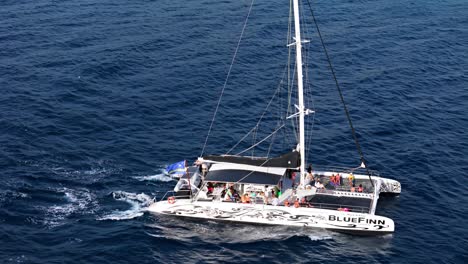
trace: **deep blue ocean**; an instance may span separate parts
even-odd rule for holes
[[[468,263],[468,184],[468,0],[312,0],[314,10],[370,167],[402,183],[402,194],[397,198],[381,198],[377,214],[392,218],[396,225],[395,234],[383,237],[358,237],[318,230],[222,224],[215,222],[192,222],[150,214],[143,211],[153,199],[172,189],[175,182],[161,173],[165,165],[185,159],[194,160],[200,153],[251,1],[77,0],[2,0],[0,5],[0,263],[381,263]],[[278,85],[287,57],[286,41],[289,1],[256,0],[205,152],[221,155],[252,127]],[[303,9],[304,25],[309,24],[309,80],[315,94],[316,121],[309,156],[311,164],[352,166],[360,163],[307,7]]]

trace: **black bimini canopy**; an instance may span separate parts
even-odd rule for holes
[[[226,155],[218,156],[212,155],[204,156],[203,159],[207,161],[220,162],[233,163],[249,165],[267,167],[273,167],[288,168],[292,169],[300,167],[300,154],[296,150],[292,152],[288,153],[276,158],[265,158],[249,157]]]
[[[284,174],[285,174],[286,168],[262,167],[242,164],[226,163],[217,163],[212,165],[206,177],[205,181],[216,182],[243,183],[250,184],[273,185],[277,185]]]

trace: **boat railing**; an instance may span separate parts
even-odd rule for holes
[[[344,167],[324,166],[316,166],[318,167],[314,167],[312,173],[315,174],[327,173],[331,172],[333,174],[339,173],[343,173],[350,174],[348,173],[358,174],[362,174],[367,175],[367,171],[363,168],[348,168]],[[375,170],[368,170],[372,177],[373,176],[380,176],[379,172]]]
[[[354,192],[352,188],[353,187],[335,187],[335,189],[327,189],[325,188],[321,189],[317,189],[316,193],[320,194],[341,195],[352,196],[356,197],[371,198],[373,190],[365,189],[361,192],[359,192],[357,187],[356,189],[354,186]]]
[[[171,191],[167,191],[160,200],[161,201],[165,200],[166,198],[173,197],[176,199],[188,199],[192,196],[188,194],[186,195],[176,195],[176,192],[172,190]],[[173,195],[170,195],[171,194]]]

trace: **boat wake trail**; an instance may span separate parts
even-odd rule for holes
[[[153,237],[164,238],[188,243],[195,239],[204,241],[205,243],[224,244],[244,244],[253,243],[261,241],[284,241],[296,237],[309,237],[312,241],[331,240],[334,238],[330,231],[322,230],[315,230],[296,228],[281,226],[251,226],[239,224],[234,224],[218,223],[214,221],[200,222],[182,222],[182,220],[171,218],[171,221],[166,221],[162,219],[156,223],[146,225],[151,229],[146,233]]]
[[[135,218],[143,215],[146,208],[151,204],[153,200],[150,196],[143,193],[138,194],[121,191],[117,191],[112,193],[113,198],[118,201],[122,201],[126,202],[131,205],[130,209],[124,211],[116,210],[107,215],[97,219],[98,220],[126,220]]]
[[[61,188],[56,190],[57,193],[63,195],[63,201],[59,203],[48,206],[40,206],[38,209],[45,212],[44,219],[38,221],[48,227],[51,228],[64,224],[69,217],[73,214],[91,214],[95,212],[98,208],[97,200],[94,194],[87,189],[79,189]]]
[[[311,241],[317,241],[326,240],[330,240],[334,238],[330,235],[324,234],[326,233],[321,233],[323,234],[312,234],[307,236],[309,237]]]
[[[165,170],[161,170],[161,173],[153,175],[142,176],[138,176],[134,177],[136,179],[140,181],[151,181],[166,182],[173,181],[176,179],[174,178],[169,176],[163,172]]]

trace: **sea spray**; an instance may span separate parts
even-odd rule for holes
[[[131,205],[131,208],[125,211],[115,210],[109,214],[97,219],[100,220],[126,220],[135,218],[143,215],[146,208],[151,204],[153,200],[150,196],[143,193],[138,194],[122,191],[117,191],[112,193],[113,198],[118,201],[122,201],[126,202]]]

